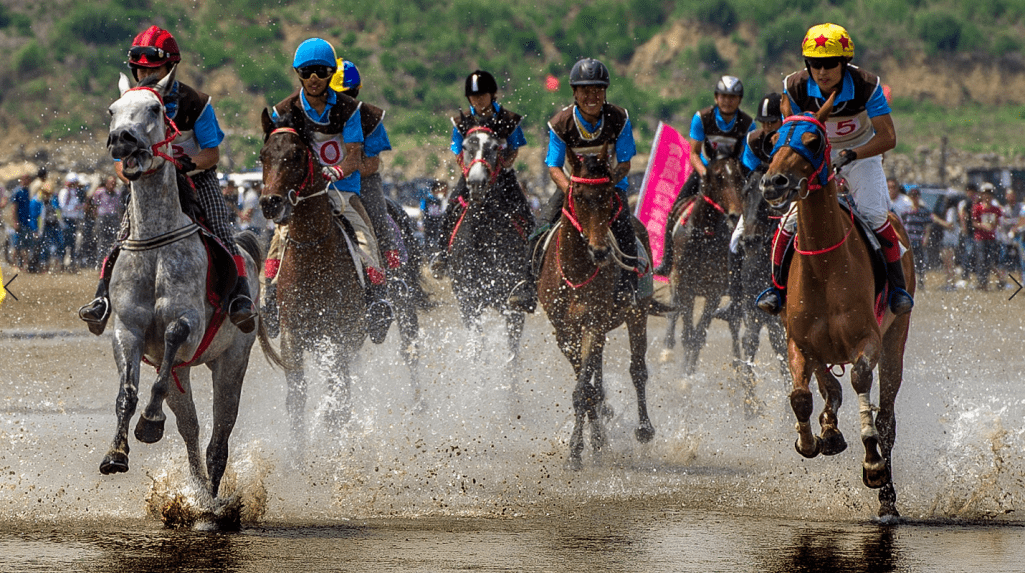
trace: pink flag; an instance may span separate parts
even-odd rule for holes
[[[649,160],[638,198],[635,214],[647,229],[650,237],[654,265],[660,264],[662,257],[664,233],[674,199],[693,169],[689,161],[690,145],[682,135],[670,126],[660,122],[655,135]]]

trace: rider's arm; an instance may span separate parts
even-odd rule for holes
[[[217,147],[208,148],[202,149],[191,158],[195,164],[197,169],[205,171],[216,166],[219,161],[219,148]]]
[[[702,178],[706,173],[706,169],[701,157],[701,148],[705,139],[704,127],[700,116],[700,112],[694,114],[691,124],[688,140],[690,144],[690,153],[689,160],[692,166]]]
[[[566,192],[570,182],[563,169],[564,164],[567,151],[567,147],[565,143],[554,131],[549,124],[549,142],[548,151],[546,156],[545,163],[549,168],[549,173],[552,180],[562,192]]]
[[[363,148],[362,142],[352,143],[347,142],[344,144],[345,150],[345,157],[339,166],[346,175],[352,174],[356,171],[360,170],[362,166]]]
[[[570,182],[570,181],[561,167],[549,167],[549,173],[552,180],[562,192],[567,192]]]
[[[885,114],[871,118],[875,134],[870,140],[863,145],[853,149],[857,155],[858,160],[882,154],[895,148],[896,144],[896,134],[894,125],[890,114]]]

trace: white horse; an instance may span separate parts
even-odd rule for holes
[[[107,147],[112,158],[121,160],[125,176],[131,180],[130,235],[114,265],[109,289],[114,322],[113,349],[120,377],[120,388],[116,404],[117,428],[109,451],[99,467],[103,475],[128,471],[128,426],[137,406],[141,360],[160,366],[151,396],[135,428],[136,439],[147,444],[161,440],[166,416],[161,408],[165,399],[176,417],[178,430],[186,444],[191,473],[215,499],[228,459],[228,441],[237,417],[241,389],[256,331],[245,335],[207,300],[207,255],[196,224],[182,212],[174,166],[169,159],[170,141],[174,136],[164,112],[163,100],[174,83],[175,69],[158,82],[144,80],[139,87],[130,88],[128,78],[121,73],[119,85],[121,97],[110,106],[111,123]],[[199,445],[199,427],[190,381],[190,368],[204,363],[212,372],[214,427],[204,462]],[[245,258],[251,292],[259,292],[257,263],[264,258],[253,234],[242,234],[237,237]],[[213,321],[221,324],[211,340],[204,336]],[[268,349],[263,322],[258,329],[262,347]]]

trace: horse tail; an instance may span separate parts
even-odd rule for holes
[[[258,237],[254,232],[247,230],[234,235],[234,238],[238,246],[252,257],[256,265],[257,276],[259,276],[265,256],[265,252]],[[266,360],[273,366],[284,368],[283,362],[279,354],[272,344],[266,330],[265,322],[262,320],[258,320],[258,339]]]
[[[390,198],[385,198],[386,207],[388,213],[398,226],[402,239],[406,246],[408,257],[407,272],[405,278],[410,288],[410,297],[417,308],[428,308],[432,306],[429,293],[425,289],[423,273],[420,271],[425,260],[425,255],[423,245],[414,234],[414,226],[412,220],[399,203]]]

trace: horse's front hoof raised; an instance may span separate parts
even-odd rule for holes
[[[108,475],[118,473],[125,473],[129,471],[128,459],[128,455],[122,452],[109,452],[100,465],[100,472],[104,475]]]
[[[140,417],[135,430],[135,437],[141,442],[149,444],[158,442],[163,438],[165,420],[154,421],[148,420],[144,417]]]
[[[882,487],[889,483],[891,478],[888,468],[884,462],[880,462],[876,464],[863,464],[863,482],[867,488],[877,489]]]
[[[823,436],[820,440],[817,440],[820,445],[819,449],[821,454],[828,456],[836,455],[846,450],[847,444],[842,434],[838,431],[827,436]]]
[[[653,427],[649,424],[637,428],[635,431],[635,436],[638,442],[643,443],[647,443],[651,441],[655,435],[655,431]]]
[[[800,446],[800,439],[795,440],[795,448],[797,452],[801,455],[806,458],[813,458],[819,455],[821,446],[821,440],[815,435],[813,443],[813,448],[809,451],[803,451]]]

